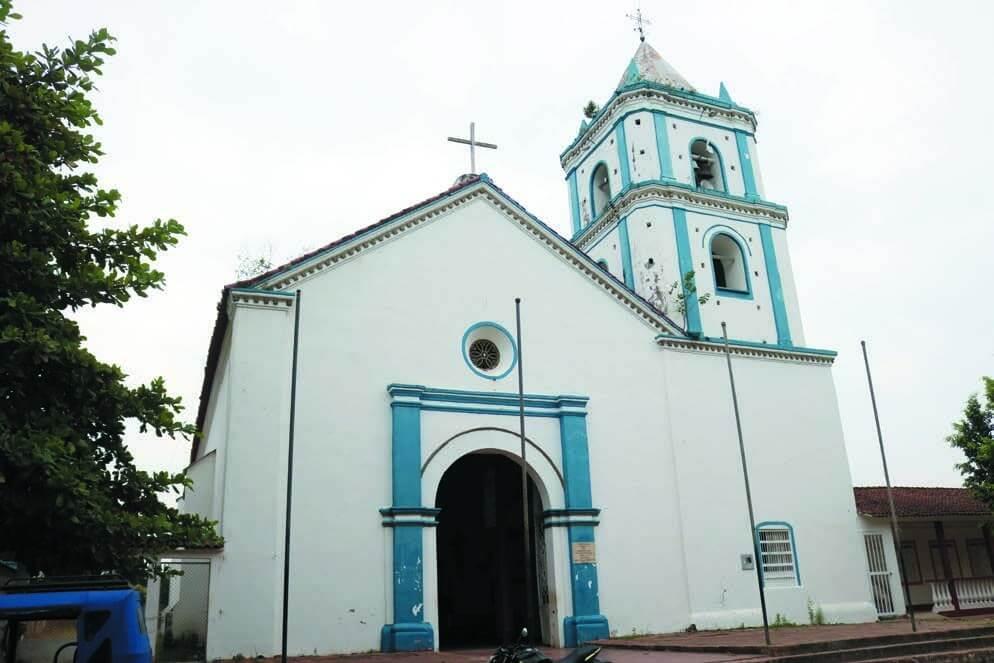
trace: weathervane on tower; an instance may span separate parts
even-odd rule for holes
[[[644,26],[653,24],[650,20],[644,18],[642,14],[640,6],[637,6],[635,14],[627,14],[625,17],[634,22],[636,27],[632,29],[640,34],[640,42],[645,42],[645,37]]]

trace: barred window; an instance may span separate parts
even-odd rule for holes
[[[765,580],[789,581],[793,582],[797,580],[797,568],[792,533],[789,526],[759,526],[758,531],[758,539],[760,551],[762,573]]]

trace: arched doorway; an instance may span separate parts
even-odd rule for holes
[[[520,465],[501,453],[473,453],[458,459],[444,473],[438,487],[435,506],[440,509],[436,534],[438,576],[439,644],[441,648],[493,645],[513,640],[524,625],[528,627],[532,642],[544,642],[540,619],[539,588],[547,593],[544,569],[544,541],[541,523],[542,506],[540,492],[532,479],[528,479],[528,497],[530,518],[531,586],[525,589],[524,537]]]

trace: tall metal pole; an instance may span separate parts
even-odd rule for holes
[[[287,486],[285,528],[282,613],[281,663],[287,663],[288,606],[290,565],[291,517],[294,437],[295,423],[297,371],[301,292],[298,288],[295,295],[294,308],[295,312],[292,353],[291,391],[290,398],[287,473]]]
[[[879,446],[882,462],[890,510],[892,538],[894,543],[901,581],[903,595],[913,633],[917,631],[916,622],[913,609],[910,602],[906,573],[901,552],[900,531],[897,521],[896,513],[883,440],[875,395],[869,364],[865,340],[860,340],[869,388]]]
[[[750,528],[750,536],[753,543],[755,567],[760,598],[764,632],[765,645],[771,644],[762,570],[762,560],[757,538],[754,514],[740,417],[727,333],[726,324],[723,320],[721,324],[735,419],[749,516]]]
[[[528,486],[526,452],[525,418],[523,382],[523,360],[521,330],[520,298],[515,298],[517,361],[519,408],[521,467],[521,486],[524,534],[525,596],[525,613],[528,627],[532,626],[532,572],[530,530],[530,513],[528,495]]]

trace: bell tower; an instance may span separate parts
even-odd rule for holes
[[[582,122],[578,134],[560,157],[567,181],[573,234],[572,241],[618,279],[683,326],[692,337],[721,337],[721,321],[727,321],[730,339],[788,347],[803,345],[803,334],[786,241],[787,208],[766,200],[757,160],[756,117],[751,110],[734,102],[723,82],[716,97],[701,93],[643,40],[625,69],[615,91],[595,116]]]

